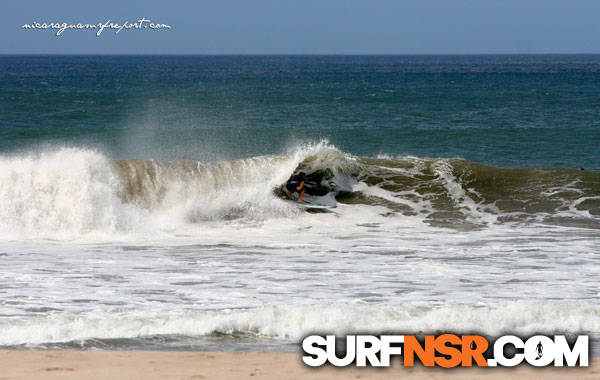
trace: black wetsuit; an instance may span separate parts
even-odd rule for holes
[[[286,184],[286,189],[291,193],[298,192],[298,190],[297,189],[304,180],[298,176],[292,176],[288,181]]]

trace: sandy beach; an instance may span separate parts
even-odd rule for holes
[[[508,375],[515,379],[596,379],[600,377],[600,368],[593,365],[587,368],[555,368],[551,367],[540,369],[524,366],[508,369],[493,369],[467,368],[446,370],[434,368],[404,368],[397,366],[386,369],[359,368],[347,368],[343,369],[328,367],[313,369],[302,364],[300,354],[255,352],[241,353],[211,352],[120,351],[18,351],[2,350],[0,354],[0,379],[179,379],[335,379],[339,378],[354,379],[388,379],[394,377],[408,379],[505,379]]]

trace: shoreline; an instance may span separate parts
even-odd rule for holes
[[[0,379],[167,379],[330,379],[334,379],[342,377],[346,379],[388,379],[394,376],[406,379],[462,379],[466,378],[481,379],[503,379],[507,377],[529,379],[533,378],[556,379],[600,379],[600,366],[596,365],[598,358],[592,358],[588,368],[559,368],[553,367],[537,368],[526,365],[521,365],[515,368],[459,368],[449,369],[417,367],[403,367],[396,360],[390,368],[358,368],[354,367],[338,368],[328,366],[317,368],[311,368],[302,364],[300,353],[246,352],[150,351],[88,351],[66,350],[0,350]]]

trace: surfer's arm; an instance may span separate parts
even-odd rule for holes
[[[303,189],[305,183],[303,180],[298,187],[296,188],[299,192],[302,188]]]

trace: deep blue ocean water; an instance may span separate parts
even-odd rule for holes
[[[600,55],[506,56],[0,56],[0,153],[26,151],[50,145],[72,145],[96,148],[116,159],[139,158],[213,160],[240,158],[283,152],[299,143],[326,140],[342,151],[361,156],[379,156],[458,157],[473,161],[502,166],[531,166],[600,169]]]

